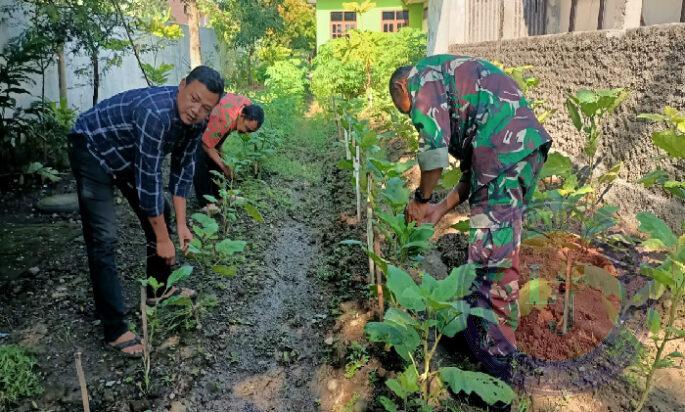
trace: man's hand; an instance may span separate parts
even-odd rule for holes
[[[156,252],[159,257],[163,259],[168,266],[171,266],[175,264],[175,247],[173,243],[170,238],[163,240],[157,240],[156,247]]]
[[[430,223],[434,225],[438,223],[446,213],[447,210],[444,205],[444,201],[436,204],[430,204],[428,205],[424,219],[421,223]]]
[[[405,219],[407,223],[411,222],[424,223],[426,213],[428,210],[429,203],[421,203],[411,198],[405,209]]]
[[[184,254],[187,252],[189,245],[193,238],[192,232],[189,229],[185,223],[177,225],[177,231],[179,240],[179,244],[180,248]]]
[[[222,164],[221,167],[222,172],[227,179],[234,180],[234,173],[232,169],[228,166],[224,164]]]

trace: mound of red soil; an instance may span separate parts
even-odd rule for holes
[[[614,295],[605,295],[600,291],[585,285],[573,285],[573,293],[572,320],[565,335],[561,334],[563,320],[565,257],[560,251],[560,245],[574,243],[578,246],[578,239],[571,235],[561,234],[543,245],[538,244],[534,246],[522,244],[520,257],[521,277],[521,287],[532,277],[539,277],[550,281],[556,299],[546,307],[533,309],[527,316],[522,316],[516,334],[519,350],[538,359],[555,360],[569,360],[592,351],[604,340],[613,328],[616,316],[620,309],[619,297]],[[614,275],[617,273],[611,262],[596,249],[584,247],[581,253],[577,253],[575,268],[588,264],[599,267]],[[574,268],[574,275],[580,274]]]

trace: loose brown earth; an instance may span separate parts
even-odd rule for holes
[[[561,334],[564,308],[564,297],[566,261],[564,254],[560,252],[560,245],[579,245],[579,240],[569,235],[555,235],[553,240],[539,245],[523,244],[520,251],[521,287],[534,276],[551,282],[554,302],[543,308],[535,308],[526,316],[521,317],[519,326],[515,332],[520,351],[539,359],[554,360],[570,360],[595,350],[614,328],[617,314],[622,307],[618,296],[605,294],[601,291],[585,285],[573,285],[573,315],[570,328],[566,334]],[[614,275],[618,273],[610,261],[598,250],[586,245],[580,252],[574,254],[574,266],[576,270],[586,264],[599,267]]]

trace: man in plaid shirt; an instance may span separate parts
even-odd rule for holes
[[[69,135],[69,154],[71,166],[76,179],[82,224],[97,312],[101,317],[107,345],[130,356],[141,356],[143,349],[140,339],[128,329],[123,292],[116,270],[117,233],[114,202],[114,186],[118,187],[138,217],[145,233],[147,245],[147,276],[156,278],[161,283],[166,282],[175,261],[175,247],[170,237],[170,207],[164,198],[162,164],[167,154],[171,154],[169,189],[172,195],[180,247],[185,252],[192,237],[186,221],[186,198],[190,192],[195,165],[194,157],[207,118],[223,93],[224,81],[216,71],[206,66],[198,66],[176,87],[152,87],[124,92],[101,102],[80,116]],[[148,298],[150,305],[176,294],[193,295],[194,291],[174,287],[164,296],[152,296],[148,289]]]

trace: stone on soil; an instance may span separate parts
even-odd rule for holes
[[[35,208],[44,213],[71,213],[79,210],[78,201],[76,193],[69,193],[65,194],[62,194],[46,197],[38,201]]]

